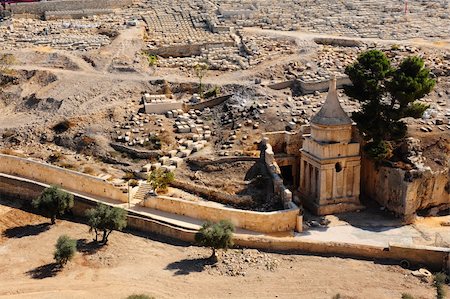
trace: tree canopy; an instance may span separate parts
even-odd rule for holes
[[[68,261],[72,259],[76,252],[76,240],[72,239],[66,235],[63,235],[59,237],[55,246],[54,258],[57,263],[61,266],[65,265]]]
[[[51,219],[51,223],[55,225],[56,218],[62,215],[73,207],[74,203],[73,195],[62,190],[56,186],[52,186],[45,189],[44,190],[39,197],[32,201],[32,205],[36,208],[41,210]]]
[[[216,259],[216,249],[227,249],[233,245],[232,236],[235,230],[234,226],[230,221],[226,220],[222,220],[217,223],[209,222],[205,222],[195,236],[195,240],[199,245],[212,248],[212,253],[211,257]]]
[[[148,181],[154,191],[165,191],[170,183],[174,180],[174,173],[169,171],[169,173],[162,169],[160,167],[159,169],[153,170],[148,176]]]
[[[127,226],[127,218],[126,220],[127,213],[124,209],[113,207],[103,204],[99,203],[96,208],[90,209],[86,211],[86,216],[88,219],[88,224],[90,227],[90,232],[95,231],[95,241],[98,242],[98,236],[102,233],[102,240],[100,241],[102,244],[106,244],[109,236],[112,231],[116,230],[120,231]]]
[[[429,106],[418,101],[433,89],[435,82],[430,75],[430,71],[424,67],[424,63],[422,59],[416,56],[405,58],[398,66],[394,67],[384,53],[378,50],[371,50],[361,53],[356,62],[348,66],[345,71],[354,85],[345,87],[345,91],[348,96],[361,102],[361,110],[353,113],[352,117],[363,136],[368,142],[365,148],[368,154],[375,159],[389,158],[391,147],[390,142],[400,140],[405,137],[407,130],[406,124],[402,119],[408,117],[419,118]]]

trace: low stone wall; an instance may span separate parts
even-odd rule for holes
[[[269,84],[268,87],[275,90],[280,90],[292,87],[294,85],[295,81],[296,80],[287,80],[289,81],[285,81],[272,84]]]
[[[126,153],[132,156],[133,157],[142,159],[157,158],[162,155],[162,151],[158,150],[152,150],[154,151],[146,150],[140,150],[133,148],[117,143],[110,143],[111,147],[115,150],[121,152]]]
[[[364,157],[362,161],[361,186],[363,195],[377,201],[381,205],[403,217],[406,222],[411,222],[414,218],[414,216],[417,211],[441,205],[450,204],[450,196],[448,188],[450,181],[448,170],[440,172],[422,171],[412,170],[408,171],[400,169],[381,166],[377,167],[374,162]]]
[[[347,47],[358,47],[364,44],[360,41],[352,39],[338,38],[319,37],[321,38],[315,38],[314,41],[315,43],[325,45],[329,45]]]
[[[315,82],[305,82],[301,80],[297,80],[297,84],[298,84],[303,94],[309,94],[313,93],[317,91],[322,92],[328,91],[329,86],[329,82],[328,80]],[[337,88],[341,88],[345,85],[350,85],[352,84],[351,80],[347,77],[339,77],[336,84]]]
[[[78,9],[80,10],[58,11],[46,11],[44,14],[44,19],[47,20],[68,19],[80,19],[86,17],[97,15],[112,14],[114,11],[111,9]]]
[[[144,105],[145,113],[151,114],[152,113],[159,114],[163,114],[167,112],[167,111],[174,110],[182,109],[183,107],[183,102],[174,100],[165,100],[167,101],[153,103],[149,103],[145,102]]]
[[[239,246],[250,248],[278,251],[298,251],[304,253],[320,254],[327,255],[377,260],[388,260],[398,262],[403,261],[408,261],[411,265],[420,266],[426,265],[429,269],[435,271],[450,270],[448,262],[450,255],[450,249],[426,246],[408,246],[391,243],[388,247],[331,242],[309,241],[304,241],[294,238],[278,238],[276,237],[244,235],[240,234],[235,236],[234,243]]]
[[[94,197],[106,198],[124,202],[128,201],[126,190],[122,190],[103,180],[96,177],[66,169],[40,162],[18,157],[0,154],[0,173],[8,174],[26,178],[51,185],[57,185],[63,188],[77,193],[88,194]]]
[[[287,210],[271,212],[258,212],[229,208],[217,203],[205,202],[196,202],[175,198],[162,196],[156,197],[147,197],[144,202],[144,206],[154,209],[180,215],[188,216],[197,219],[216,222],[222,220],[229,220],[237,227],[254,231],[267,233],[291,231],[295,229],[298,221],[299,210],[296,206]]]
[[[220,48],[227,47],[233,47],[235,42],[209,42],[207,43],[202,43],[185,45],[185,44],[166,46],[155,49],[149,49],[145,51],[150,55],[157,55],[165,58],[174,57],[185,57],[198,56],[202,54],[202,49],[210,47],[216,47]],[[144,22],[148,23],[149,19],[144,17]]]
[[[295,84],[298,86],[303,94],[309,94],[313,93],[317,91],[322,92],[328,91],[329,86],[329,82],[328,80],[312,82],[306,82],[300,79],[290,80],[276,83],[267,85],[268,87],[275,90],[279,90],[288,88],[292,88]],[[351,80],[347,77],[341,77],[337,79],[337,88],[341,88],[345,85],[350,85],[352,84]]]
[[[85,9],[107,9],[124,7],[132,4],[133,0],[56,0],[52,1],[46,1],[27,3],[20,3],[10,4],[10,8],[13,14],[30,14],[43,15],[47,11],[65,11]]]
[[[196,165],[202,167],[209,165],[216,165],[226,163],[232,163],[236,162],[243,161],[257,162],[259,159],[259,157],[244,156],[235,156],[233,157],[225,157],[214,159],[207,159],[201,160],[193,158],[188,158],[186,161],[187,163]]]
[[[220,104],[221,104],[233,96],[234,95],[230,94],[228,95],[220,96],[212,99],[193,104],[189,103],[184,104],[184,110],[187,111],[192,110],[190,109],[197,110],[201,110],[205,108],[211,108]]]

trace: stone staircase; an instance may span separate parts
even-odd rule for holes
[[[133,197],[132,199],[132,203],[137,204],[142,202],[147,194],[152,190],[152,188],[150,184],[146,182],[142,181],[141,181],[139,185],[138,189],[136,193]]]

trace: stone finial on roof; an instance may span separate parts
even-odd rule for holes
[[[340,105],[338,98],[336,86],[336,75],[330,81],[329,89],[326,100],[320,111],[315,115],[311,118],[311,123],[321,125],[328,125],[333,126],[353,124],[350,118]]]

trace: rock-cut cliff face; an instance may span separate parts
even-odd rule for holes
[[[374,162],[367,159],[362,159],[362,167],[361,180],[362,196],[375,200],[381,205],[394,212],[408,222],[412,220],[414,215],[419,211],[436,207],[437,209],[450,207],[450,173],[449,169],[434,172],[430,170],[405,170],[383,166],[377,167]]]

